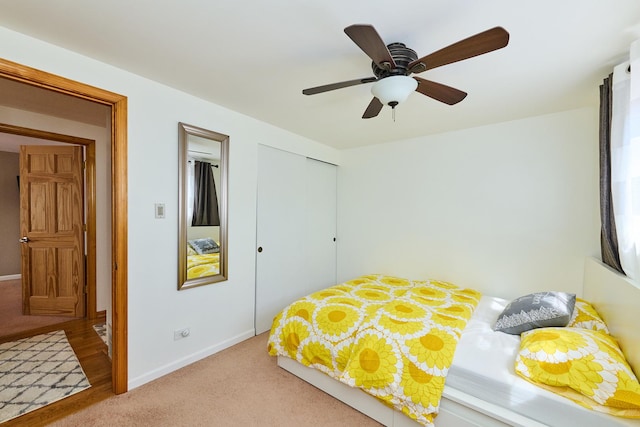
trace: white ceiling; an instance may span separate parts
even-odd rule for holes
[[[334,147],[346,148],[419,136],[587,106],[598,103],[598,86],[614,65],[624,60],[630,42],[640,37],[640,0],[518,0],[430,0],[360,1],[334,0],[312,1],[290,0],[250,1],[194,0],[24,0],[2,2],[0,25],[150,78],[268,123]],[[406,102],[397,107],[395,123],[387,106],[376,119],[360,119],[371,98],[370,85],[362,85],[311,96],[301,95],[302,89],[324,84],[372,76],[369,59],[342,31],[353,23],[373,24],[386,43],[403,42],[422,56],[494,26],[502,26],[511,34],[508,47],[491,53],[424,72],[420,76],[469,92],[467,99],[451,107],[414,92]]]

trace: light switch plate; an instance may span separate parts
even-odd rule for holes
[[[165,218],[165,204],[160,203],[156,203],[158,204],[155,204],[155,218]]]

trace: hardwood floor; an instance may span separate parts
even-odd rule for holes
[[[94,330],[93,325],[105,322],[103,317],[95,320],[78,319],[7,336],[0,337],[0,342],[6,342],[57,330],[64,329],[69,340],[91,385],[90,388],[64,399],[1,424],[2,427],[23,426],[27,425],[31,427],[43,426],[77,411],[114,395],[112,391],[111,361],[107,353],[107,347]]]

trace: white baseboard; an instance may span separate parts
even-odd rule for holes
[[[21,274],[15,274],[11,275],[8,275],[0,276],[0,281],[6,281],[19,279],[21,278]]]
[[[252,329],[229,339],[216,345],[209,347],[166,365],[139,376],[128,381],[128,387],[129,391],[140,386],[170,373],[204,358],[214,354],[250,338],[255,337],[255,330]]]

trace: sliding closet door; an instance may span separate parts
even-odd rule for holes
[[[257,334],[269,330],[274,316],[285,306],[297,298],[335,283],[336,271],[336,248],[335,244],[336,220],[336,167],[285,151],[259,145],[258,157],[256,287],[256,302],[255,325]]]
[[[308,158],[306,158],[306,187],[305,191],[306,201],[305,217],[306,221],[306,241],[305,250],[306,263],[305,280],[301,290],[304,295],[319,289],[334,285],[336,280],[336,240],[337,190],[337,169],[334,165]]]
[[[305,262],[300,237],[305,234],[305,222],[300,220],[305,217],[305,201],[304,192],[305,188],[304,173],[306,165],[306,158],[287,152],[260,145],[258,153],[257,222],[256,302],[255,325],[257,334],[270,329],[272,320],[277,311],[288,303],[292,289],[304,274]]]

